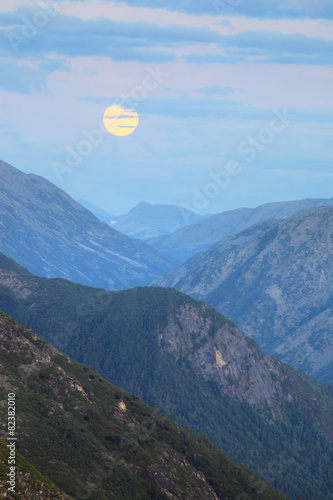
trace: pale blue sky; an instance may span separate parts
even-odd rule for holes
[[[279,1],[218,0],[156,1],[150,0],[104,1],[32,1],[13,0],[0,3],[0,72],[1,158],[24,171],[42,175],[76,198],[83,198],[115,214],[123,213],[142,200],[152,203],[179,204],[201,213],[214,213],[242,206],[255,206],[270,201],[333,196],[332,144],[333,92],[333,4],[331,0]],[[131,136],[114,137],[104,129],[102,122],[104,110],[116,102],[137,110],[140,123]]]

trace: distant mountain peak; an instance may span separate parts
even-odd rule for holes
[[[176,205],[168,204],[151,204],[142,200],[126,214],[113,218],[111,226],[129,236],[145,240],[150,240],[157,237],[170,234],[178,229],[189,225],[209,217],[209,215],[203,216],[199,216],[193,212]]]

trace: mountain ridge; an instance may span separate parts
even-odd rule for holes
[[[198,221],[210,217],[210,215],[199,215],[192,211],[181,206],[169,204],[152,204],[142,201],[132,208],[125,214],[115,216],[80,198],[78,202],[94,214],[98,218],[102,221],[107,223],[112,227],[132,238],[137,238],[144,241],[169,235],[181,227],[185,227]]]
[[[45,179],[34,174],[25,174],[0,160],[0,250],[37,274],[46,277],[64,277],[83,284],[103,287],[107,289],[118,289],[147,284],[150,278],[164,270],[171,269],[174,263],[170,258],[163,256],[142,241],[132,239],[103,223],[64,192]]]
[[[186,227],[198,221],[206,219],[209,215],[206,216],[198,215],[194,212],[177,205],[161,204],[152,204],[141,201],[138,205],[134,207],[126,214],[114,218],[111,223],[111,226],[129,236],[142,239],[147,241],[153,238],[169,235],[182,227]]]
[[[195,255],[232,234],[236,234],[250,227],[259,222],[270,219],[280,219],[289,218],[299,210],[321,206],[333,206],[333,198],[329,199],[309,199],[286,202],[274,202],[262,205],[255,208],[240,208],[214,215],[203,221],[200,221],[187,227],[178,230],[169,236],[160,237],[146,242],[164,254],[171,256],[183,263]]]

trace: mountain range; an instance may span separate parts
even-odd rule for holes
[[[196,222],[210,217],[210,215],[199,215],[188,209],[175,205],[150,204],[146,202],[141,202],[126,214],[118,216],[112,215],[96,207],[92,204],[83,200],[77,200],[80,204],[89,210],[102,221],[106,222],[119,231],[131,237],[140,239],[147,240],[163,235],[168,235],[183,227],[190,225]]]
[[[132,483],[138,498],[188,498],[191,491],[198,498],[250,498],[269,492],[270,498],[279,498],[256,476],[256,488],[248,493],[238,489],[254,475],[247,467],[291,498],[333,500],[333,387],[309,378],[280,360],[284,360],[321,381],[332,382],[333,352],[332,328],[333,200],[307,200],[270,204],[252,209],[240,209],[206,218],[168,235],[162,234],[197,219],[195,214],[179,212],[179,207],[141,203],[117,222],[126,231],[148,240],[149,244],[121,233],[103,222],[61,190],[39,176],[25,174],[0,161],[0,308],[76,361],[95,369],[81,368],[89,379],[74,378],[82,372],[78,364],[63,356],[5,315],[0,317],[2,356],[0,360],[0,390],[19,389],[23,401],[21,422],[26,447],[18,451],[41,471],[32,471],[35,482],[21,476],[19,481],[28,499],[38,481],[45,494],[75,495],[68,476],[80,478],[82,488],[98,500],[112,496],[127,499]],[[154,424],[161,432],[153,435],[134,423],[144,412],[139,397],[186,428],[179,443],[175,426],[165,443],[164,417],[154,412]],[[106,456],[111,448],[117,455],[116,473],[96,488],[86,479],[97,451]],[[243,468],[230,463],[232,484],[221,479],[226,473],[219,454],[204,438],[198,438],[190,429],[205,435]],[[121,437],[129,433],[128,426],[135,431],[136,446],[123,450]],[[102,377],[122,388],[99,392]],[[37,415],[42,437],[30,423]],[[53,442],[58,443],[51,457],[47,452]],[[97,379],[95,389],[89,393],[89,382]],[[195,255],[176,269],[178,263],[197,251]],[[105,397],[114,400],[113,406],[105,407]],[[97,407],[95,413],[88,413],[90,403]],[[87,423],[97,423],[97,435]],[[119,428],[119,415],[128,428]],[[83,397],[80,401],[74,398],[73,389]],[[197,455],[200,448],[205,448],[204,458]],[[73,406],[67,399],[69,392],[74,400]],[[71,463],[67,476],[64,470]]]
[[[78,361],[92,367],[101,376],[141,398],[152,406],[159,406],[163,412],[207,437],[234,460],[251,467],[264,479],[294,500],[300,494],[304,500],[318,498],[328,500],[333,489],[331,470],[333,463],[333,387],[310,379],[270,356],[262,353],[255,342],[240,332],[235,324],[205,304],[172,289],[149,287],[112,292],[77,285],[62,279],[48,279],[36,277],[2,254],[0,261],[0,308],[37,332],[40,336]]]
[[[119,500],[178,499],[219,500],[240,498],[270,500],[282,500],[287,498],[262,481],[253,472],[230,461],[223,452],[219,451],[203,437],[198,437],[191,431],[182,429],[155,409],[150,408],[136,397],[114,386],[86,367],[72,360],[43,341],[32,331],[18,324],[7,315],[0,313],[0,402],[6,403],[8,390],[16,393],[17,430],[16,455],[16,493],[12,495],[6,487],[7,461],[6,444],[0,439],[0,490],[3,498],[17,498],[38,500],[51,499],[106,500],[112,498]],[[1,422],[7,421],[6,404],[1,404],[0,408]],[[65,493],[59,491],[45,474]]]
[[[185,262],[196,254],[229,236],[240,232],[260,222],[271,219],[285,219],[290,217],[297,212],[304,209],[310,209],[323,206],[333,206],[333,198],[329,199],[308,199],[296,201],[268,203],[254,208],[241,208],[225,212],[215,215],[191,225],[180,229],[168,236],[160,236],[146,241],[162,253],[180,261]]]
[[[45,179],[33,174],[25,174],[4,162],[0,161],[0,250],[38,275],[48,277],[64,277],[78,283],[102,287],[106,289],[119,289],[146,284],[158,275],[174,266],[174,262],[141,241],[130,238],[103,223],[64,192]]]
[[[264,351],[274,355],[316,378],[333,384],[333,301],[333,207],[302,210],[285,221],[270,220],[259,223],[248,229],[219,242],[195,256],[180,267],[153,281],[156,286],[172,286],[208,303],[235,321],[243,331],[256,340]]]

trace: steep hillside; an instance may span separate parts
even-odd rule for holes
[[[279,223],[279,220],[270,219],[256,224],[247,229],[236,234],[231,235],[205,250],[197,254],[180,266],[167,272],[153,280],[150,285],[154,286],[171,287],[180,288],[182,279],[195,272],[201,268],[204,264],[207,265],[211,262],[213,262],[223,254],[246,246],[254,242],[263,235],[270,229]]]
[[[156,410],[151,409],[134,396],[124,392],[104,380],[87,367],[80,365],[39,339],[34,332],[17,324],[7,315],[0,313],[0,408],[1,422],[6,422],[6,401],[8,390],[16,394],[17,448],[42,471],[47,474],[67,493],[78,499],[104,500],[114,498],[121,500],[135,499],[139,500],[158,499],[236,500],[240,498],[281,500],[285,497],[260,480],[250,471],[233,463],[204,438],[197,438],[193,432],[183,430]],[[50,499],[48,491],[42,495],[40,490],[34,497],[20,494],[17,498]],[[25,477],[26,464],[20,459],[17,464],[19,477]],[[64,498],[54,492],[53,498]],[[1,463],[1,475],[6,465]],[[7,432],[2,424],[1,433]],[[3,453],[3,447],[0,441],[0,452]]]
[[[173,267],[172,262],[141,241],[134,240],[113,229],[99,220],[56,186],[39,176],[25,174],[0,160],[0,250],[38,275],[48,277],[64,277],[78,283],[112,289],[121,289],[146,284],[157,275]]]
[[[47,478],[38,471],[35,467],[25,460],[21,453],[15,452],[16,469],[15,472],[15,484],[13,493],[7,487],[12,487],[8,482],[9,478],[7,474],[9,470],[8,463],[8,442],[0,438],[0,498],[5,499],[55,500],[72,500],[69,496],[62,492]],[[0,381],[0,392],[2,389],[2,381]]]
[[[125,291],[111,292],[80,286],[63,280],[48,280],[35,277],[3,255],[0,262],[0,307],[33,329],[45,339],[77,360],[84,363],[109,380],[142,398],[152,406],[158,406],[181,424],[187,423],[198,432],[205,434],[234,460],[252,467],[265,479],[295,499],[300,492],[304,500],[312,500],[319,491],[323,500],[331,499],[330,493],[333,489],[333,479],[329,471],[333,465],[333,388],[313,381],[268,355],[263,355],[255,342],[242,334],[234,324],[205,304],[184,295],[173,289],[153,288],[137,288]]]
[[[284,219],[291,216],[300,210],[310,208],[333,205],[333,198],[329,199],[309,199],[297,201],[271,203],[259,206],[256,208],[243,208],[221,213],[187,227],[180,229],[169,236],[161,237],[146,241],[152,246],[164,254],[169,255],[178,260],[184,262],[196,254],[209,247],[232,234],[236,234],[262,221],[270,219]]]
[[[233,319],[243,331],[255,339],[265,351],[275,355],[314,377],[333,384],[333,208],[327,207],[308,212],[302,212],[288,220],[273,225],[269,222],[257,225],[248,230],[223,240],[196,256],[179,268],[157,279],[152,283],[161,286],[173,286],[182,291],[205,301]]]

